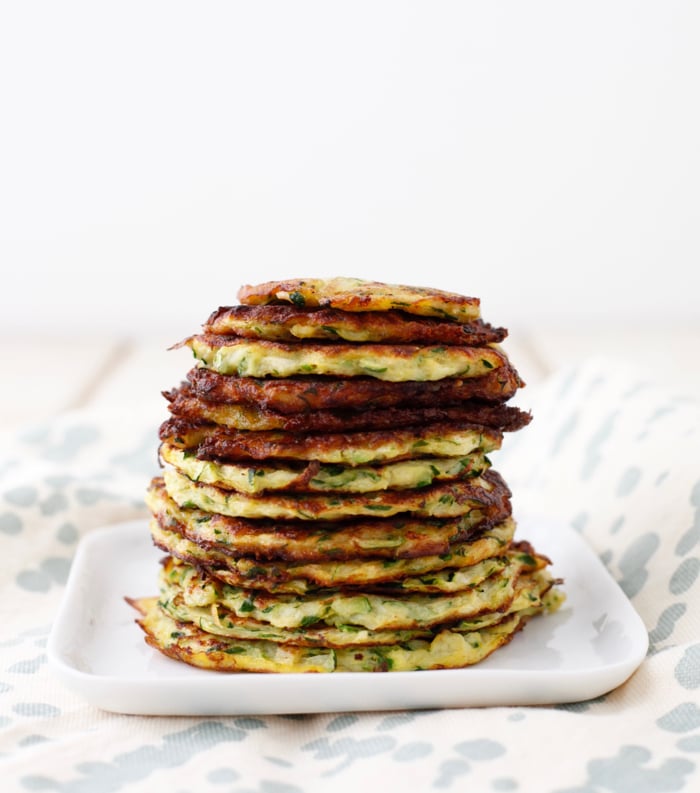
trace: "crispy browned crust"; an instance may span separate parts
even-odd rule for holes
[[[140,599],[127,596],[124,596],[124,601],[130,606],[136,610],[141,614],[145,614],[145,609],[143,603]]]
[[[385,408],[407,405],[413,407],[458,405],[466,400],[477,399],[489,402],[506,402],[525,384],[511,364],[498,368],[481,377],[398,383],[370,378],[354,378],[350,379],[311,377],[268,379],[223,375],[206,368],[192,368],[187,377],[196,395],[212,402],[253,404],[285,414],[313,411],[322,409]]]
[[[532,543],[524,539],[519,540],[515,540],[511,542],[511,549],[521,554],[529,555],[535,563],[527,566],[530,571],[536,570],[540,570],[547,566],[552,564],[552,560],[548,557],[536,551]]]
[[[293,414],[283,414],[265,407],[248,404],[238,405],[211,402],[197,396],[189,384],[185,383],[178,388],[164,393],[172,414],[187,421],[203,421],[243,430],[281,430],[291,432],[337,432],[396,428],[438,422],[467,422],[495,428],[504,431],[518,431],[531,421],[531,415],[515,406],[483,403],[476,400],[466,401],[459,406],[437,407],[399,407],[379,408],[367,407],[363,410],[322,410]]]
[[[354,448],[358,443],[376,448],[382,447],[401,435],[409,437],[415,446],[413,452],[384,459],[401,460],[420,456],[420,444],[425,437],[434,434],[448,435],[452,432],[474,430],[494,440],[500,446],[504,434],[500,430],[469,422],[437,423],[400,429],[339,433],[296,433],[280,431],[240,431],[211,424],[173,417],[160,424],[159,438],[180,447],[188,447],[202,459],[236,460],[295,459],[318,460],[319,451]]]
[[[338,521],[313,521],[234,518],[210,512],[205,527],[195,521],[186,524],[161,509],[153,513],[162,529],[178,533],[202,548],[233,557],[248,556],[259,559],[306,563],[368,558],[397,559],[447,554],[454,543],[467,542],[507,519],[512,511],[509,491],[501,479],[490,494],[491,502],[480,510],[484,516],[476,526],[470,526],[464,518],[416,518],[406,515],[383,518],[357,518]],[[392,546],[368,547],[357,541],[362,531],[375,531],[380,528],[392,536],[406,536],[406,543]],[[168,499],[162,478],[156,476],[150,485]],[[213,542],[202,539],[204,528],[221,539]]]
[[[360,314],[336,309],[304,309],[283,305],[264,305],[258,306],[239,305],[219,307],[202,326],[205,333],[305,343],[311,338],[339,341],[348,334],[370,336],[365,340],[399,344],[437,344],[474,346],[501,342],[508,336],[505,328],[495,327],[479,319],[467,324],[458,324],[453,321],[407,315],[395,310]],[[305,329],[304,337],[297,335],[296,329],[302,323]]]

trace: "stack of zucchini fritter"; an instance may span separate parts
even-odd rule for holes
[[[213,670],[283,672],[388,671],[463,667],[478,662],[505,643],[533,616],[556,607],[562,597],[548,568],[550,561],[524,541],[516,540],[508,486],[490,464],[488,454],[500,448],[505,433],[525,427],[531,415],[507,403],[523,383],[499,345],[507,331],[482,322],[478,299],[430,289],[337,278],[296,280],[241,287],[238,306],[219,308],[203,326],[203,332],[186,340],[197,362],[181,386],[165,394],[172,415],[160,428],[162,476],[153,480],[147,493],[153,542],[167,553],[159,579],[160,596],[132,601],[149,644],[171,657]]]

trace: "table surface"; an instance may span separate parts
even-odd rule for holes
[[[142,339],[105,337],[66,338],[59,335],[52,337],[7,337],[1,342],[4,371],[9,373],[10,386],[0,390],[0,430],[38,422],[72,409],[117,407],[147,411],[156,420],[164,416],[166,408],[161,392],[179,384],[192,363],[190,349],[168,349],[177,339],[150,336]],[[609,323],[583,329],[563,326],[532,329],[512,329],[503,346],[528,386],[534,385],[562,367],[596,356],[636,365],[657,377],[661,371],[670,383],[686,385],[696,393],[700,388],[700,369],[697,365],[700,352],[700,323],[693,327],[621,326]]]

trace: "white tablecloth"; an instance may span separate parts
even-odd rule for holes
[[[598,554],[632,602],[648,629],[651,651],[627,683],[594,701],[553,706],[218,718],[126,716],[98,710],[58,682],[47,665],[46,642],[79,540],[97,527],[146,516],[142,493],[156,469],[157,426],[136,413],[78,412],[4,436],[0,448],[0,791],[124,792],[168,791],[289,793],[358,790],[363,783],[395,790],[511,791],[549,793],[655,793],[700,788],[700,396],[671,391],[645,372],[621,371],[613,361],[598,360],[558,374],[540,386],[523,390],[518,403],[533,410],[532,425],[505,438],[503,449],[490,457],[513,490],[514,511],[531,510],[572,522]]]

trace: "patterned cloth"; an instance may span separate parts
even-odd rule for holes
[[[641,793],[700,789],[700,399],[648,381],[644,373],[625,371],[602,359],[558,374],[540,386],[526,388],[519,401],[535,416],[528,428],[507,437],[492,461],[514,490],[514,511],[544,512],[573,524],[595,550],[636,607],[649,632],[650,652],[638,671],[618,689],[593,701],[555,706],[224,718],[127,716],[99,711],[56,681],[47,666],[46,643],[78,541],[96,527],[146,516],[142,492],[156,469],[156,425],[137,415],[80,412],[3,438],[0,462],[0,609],[0,790],[75,793],[158,791],[293,793],[319,790],[358,791],[362,782],[410,790],[536,791],[540,793]]]

